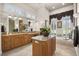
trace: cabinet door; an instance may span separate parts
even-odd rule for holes
[[[41,41],[40,45],[41,43],[42,52],[42,56],[48,56],[49,55],[48,52],[48,42],[46,41]]]
[[[35,56],[42,56],[42,51],[41,46],[39,41],[37,41],[33,40],[32,43],[32,55]]]
[[[2,48],[2,51],[5,51],[5,41],[4,36],[2,36],[2,41],[1,39],[2,42],[2,46],[1,44]]]
[[[12,35],[10,36],[11,44],[11,48],[12,48],[16,47],[14,45],[14,36]]]
[[[2,49],[3,51],[7,51],[7,50],[11,49],[11,43],[9,37],[10,36],[3,36],[2,39]]]
[[[26,33],[24,36],[24,43],[27,44],[28,42],[28,37]]]
[[[15,47],[18,47],[19,45],[19,41],[18,36],[20,35],[15,35],[14,38],[15,36],[14,41]]]
[[[23,34],[18,36],[20,36],[20,39],[18,40],[22,40],[20,42],[22,46],[24,43],[24,38]]]
[[[25,43],[25,34],[22,34],[22,39],[21,37],[22,41],[23,46]]]
[[[16,46],[16,42],[17,40],[15,35],[11,35],[13,36],[10,36],[11,42],[11,48],[15,48]]]
[[[27,41],[29,44],[32,40],[32,39],[31,35],[27,35]]]
[[[14,35],[10,36],[11,38],[10,37],[11,41],[11,48],[14,48],[19,46],[19,42],[18,35]]]
[[[18,44],[20,47],[23,43],[22,40],[22,36],[20,34],[18,37],[19,42],[18,40]]]

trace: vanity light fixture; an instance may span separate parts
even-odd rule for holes
[[[12,18],[12,16],[8,16],[8,18]]]
[[[22,20],[22,18],[19,18],[19,20]]]

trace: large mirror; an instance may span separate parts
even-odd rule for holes
[[[9,18],[9,33],[12,33],[14,31],[15,27],[15,21],[11,18]]]
[[[8,24],[9,30],[8,28],[9,32],[9,33],[22,32],[28,32],[34,30],[32,29],[34,22],[32,21],[27,19],[14,17],[12,18],[8,18],[9,26]],[[26,20],[26,21],[25,22],[25,20]]]

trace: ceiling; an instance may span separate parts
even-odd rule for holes
[[[38,9],[42,7],[44,7],[49,11],[51,12],[52,11],[66,6],[73,5],[73,3],[28,3],[28,5],[37,10]]]

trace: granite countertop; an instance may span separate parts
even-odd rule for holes
[[[15,32],[13,33],[5,34],[1,35],[4,36],[15,35],[27,34],[29,34],[30,36],[30,34],[34,35],[35,34],[39,34],[39,32]]]
[[[32,37],[32,41],[33,40],[45,41],[53,37],[56,37],[54,36],[44,37],[43,35],[40,35]]]

